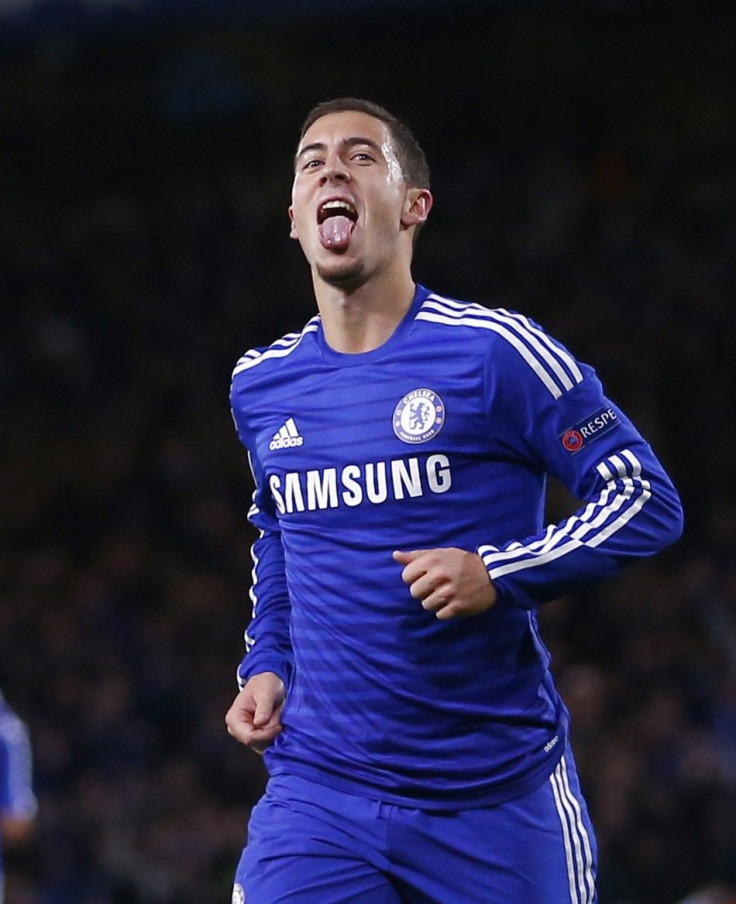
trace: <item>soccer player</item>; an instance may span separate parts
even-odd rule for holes
[[[587,904],[595,900],[596,844],[570,750],[568,716],[549,671],[550,658],[538,631],[536,607],[660,550],[680,536],[682,515],[677,493],[646,441],[603,391],[594,371],[522,314],[454,300],[415,284],[411,269],[414,242],[433,205],[425,156],[406,126],[370,101],[340,99],[319,105],[308,115],[297,150],[289,220],[310,267],[318,313],[302,330],[242,356],[234,371],[230,400],[238,433],[249,454],[256,486],[249,518],[260,533],[253,549],[253,615],[239,672],[241,689],[226,717],[229,733],[264,756],[270,775],[265,795],[252,811],[245,848],[236,872],[233,901],[260,904]],[[546,475],[555,475],[583,504],[562,523],[543,526]]]
[[[37,803],[32,787],[31,751],[27,727],[7,704],[0,692],[0,839],[10,844],[18,844],[26,841],[31,833],[37,808]],[[4,901],[2,866],[0,861],[0,904]]]

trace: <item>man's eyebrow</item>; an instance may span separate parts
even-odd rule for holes
[[[327,146],[323,143],[319,142],[315,142],[305,146],[295,154],[295,163],[303,156],[311,151],[325,150]]]
[[[383,156],[383,150],[381,146],[372,139],[360,136],[351,136],[341,140],[341,145],[345,148],[349,148],[361,145],[365,145],[370,147]],[[295,156],[294,161],[296,163],[306,154],[312,151],[322,151],[326,150],[326,145],[321,142],[315,142],[307,145],[300,149]]]

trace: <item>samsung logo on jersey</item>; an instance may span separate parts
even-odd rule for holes
[[[560,436],[563,446],[569,453],[576,453],[587,444],[603,435],[620,423],[615,411],[609,407],[604,407],[595,412],[587,418],[565,431]]]
[[[349,464],[341,469],[334,468],[316,469],[305,472],[288,472],[281,477],[274,474],[269,479],[270,489],[280,514],[331,509],[343,505],[354,507],[363,503],[380,504],[388,501],[422,496],[427,493],[438,494],[446,493],[451,487],[452,479],[449,460],[445,454],[434,454],[422,462],[418,457],[366,463],[362,465]]]

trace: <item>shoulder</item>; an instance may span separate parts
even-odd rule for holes
[[[429,293],[415,319],[437,326],[465,343],[478,346],[484,355],[490,369],[496,372],[503,370],[518,378],[535,377],[556,399],[584,380],[583,369],[570,352],[532,319],[516,311],[503,308],[489,308],[477,303],[461,301]]]
[[[474,337],[484,344],[505,342],[517,348],[520,341],[530,344],[536,342],[536,334],[544,332],[539,326],[522,314],[502,308],[490,308],[478,303],[458,300],[430,292],[425,299],[415,318],[439,328],[443,332],[457,333],[467,340]]]
[[[309,320],[301,331],[287,334],[267,346],[254,348],[247,351],[239,358],[232,372],[233,380],[240,374],[258,372],[263,369],[268,370],[289,360],[302,346],[305,339],[319,331],[320,319],[318,315]]]

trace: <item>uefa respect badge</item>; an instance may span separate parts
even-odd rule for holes
[[[585,446],[602,436],[619,425],[620,422],[616,412],[609,406],[604,406],[598,410],[563,432],[560,436],[561,443],[566,451],[573,454],[579,451]]]
[[[393,428],[397,437],[405,443],[414,444],[424,443],[434,437],[441,429],[445,421],[445,407],[443,401],[436,392],[427,388],[414,389],[405,395],[396,406],[393,416]]]

